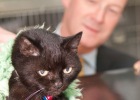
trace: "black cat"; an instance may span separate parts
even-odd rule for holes
[[[53,97],[53,100],[67,100],[67,98],[63,95],[62,91],[64,91],[68,86],[77,76],[81,69],[81,65],[79,59],[77,55],[77,48],[79,44],[81,37],[82,33],[81,32],[73,36],[67,37],[62,37],[58,35],[44,29],[38,29],[40,28],[36,29],[32,29],[21,32],[17,37],[13,46],[12,55],[12,63],[15,69],[13,72],[11,77],[9,83],[10,92],[8,100],[42,100],[42,97],[45,96],[49,95]]]

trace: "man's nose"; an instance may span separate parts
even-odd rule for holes
[[[106,12],[105,8],[101,7],[98,7],[94,10],[96,10],[93,14],[93,18],[96,22],[100,24],[104,22],[105,16],[105,10]]]

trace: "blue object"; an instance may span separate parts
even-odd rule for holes
[[[41,99],[44,100],[48,100],[46,96],[45,96]]]

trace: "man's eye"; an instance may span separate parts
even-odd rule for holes
[[[39,70],[38,73],[40,76],[46,76],[47,75],[49,71],[45,70]]]
[[[97,3],[97,0],[87,0],[91,3]]]
[[[109,10],[111,13],[118,14],[121,12],[119,11],[118,10],[109,8]]]
[[[66,68],[62,71],[66,74],[68,74],[72,71],[72,67],[67,67],[69,68]]]

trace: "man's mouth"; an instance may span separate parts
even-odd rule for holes
[[[98,33],[99,31],[99,30],[89,25],[84,24],[83,26],[88,30],[94,33]]]

